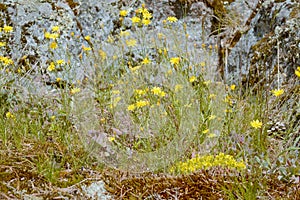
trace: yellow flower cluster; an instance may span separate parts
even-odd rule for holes
[[[150,105],[150,102],[146,100],[140,100],[138,101],[134,104],[130,104],[127,108],[128,111],[133,111],[137,108],[140,108]]]
[[[159,97],[165,97],[166,95],[166,93],[159,87],[152,87],[151,91],[149,88],[143,89],[137,89],[134,91],[135,95],[135,98],[138,99],[135,103],[128,105],[127,110],[129,111],[133,111],[137,108],[140,108],[151,105],[150,104],[150,103],[147,99],[145,100],[144,98],[146,94],[152,94]],[[149,89],[150,91],[151,93],[149,93]],[[159,99],[158,102],[160,102]]]
[[[275,89],[277,90],[273,90],[271,91],[273,95],[277,97],[283,94],[284,92],[284,90],[282,89]]]
[[[59,36],[59,34],[57,33],[53,33],[45,32],[44,37],[47,39],[54,39],[54,40],[58,38]]]
[[[11,119],[15,119],[15,117],[11,112],[7,112],[6,114],[6,118],[9,119],[10,118]]]
[[[51,62],[47,69],[47,70],[51,72],[51,71],[55,71],[56,67],[55,63],[53,62]],[[65,63],[65,61],[61,59],[59,60],[57,60],[56,63],[58,65],[64,65]]]
[[[208,169],[214,167],[221,167],[240,170],[246,169],[246,166],[244,162],[235,160],[233,156],[224,154],[225,153],[219,153],[218,155],[214,156],[210,155],[200,156],[198,155],[194,158],[190,159],[185,162],[180,162],[174,166],[170,168],[170,172],[172,173],[176,172],[177,173],[190,173],[203,169]]]
[[[146,106],[150,104],[149,101],[143,100],[138,101],[136,103],[136,107],[139,108]]]
[[[14,64],[13,60],[7,57],[1,56],[0,55],[0,60],[2,64],[6,66],[9,65],[13,65]]]
[[[146,26],[150,24],[151,22],[152,14],[147,10],[149,9],[145,8],[145,4],[142,4],[142,7],[136,10],[136,16],[132,17],[131,20],[133,24],[145,25]],[[120,10],[120,14],[121,16],[121,12]],[[125,12],[124,13],[125,15]]]
[[[228,104],[228,105],[232,107],[235,103],[235,100],[232,96],[228,95],[224,98],[224,102]]]
[[[2,29],[0,26],[0,32],[4,31],[4,32],[8,33],[6,32],[12,32],[13,31],[13,27],[5,25],[4,25]]]
[[[51,62],[47,69],[49,72],[50,70],[50,72],[55,70],[56,69],[55,64],[54,62]]]
[[[153,87],[151,90],[151,92],[155,95],[162,97],[163,97],[167,94],[163,91],[162,91],[160,87]]]
[[[57,37],[58,39],[60,35],[59,36],[60,27],[58,26],[53,26],[51,30],[52,30],[52,33],[48,32],[45,32],[44,36],[46,39],[50,39],[55,40],[50,43],[50,47],[51,49],[55,49],[59,46],[58,45],[56,41]]]
[[[133,47],[136,46],[137,42],[135,39],[130,39],[125,41],[127,46],[129,47]]]
[[[144,90],[140,89],[136,89],[135,92],[136,95],[140,96],[145,95],[148,91],[148,89],[142,89]]]

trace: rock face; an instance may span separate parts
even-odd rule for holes
[[[295,2],[287,1],[276,2],[272,1],[267,1],[262,4],[260,9],[252,21],[248,31],[244,33],[235,47],[231,49],[231,52],[228,58],[228,62],[229,74],[235,74],[233,79],[249,83],[251,85],[263,81],[269,83],[277,84],[277,74],[278,64],[279,64],[280,77],[279,84],[282,84],[287,82],[295,77],[294,71],[300,64],[300,59],[299,55],[300,51],[300,10],[299,3]]]
[[[201,46],[201,44],[214,44],[218,42],[219,49],[218,58],[219,65],[218,69],[224,79],[229,82],[243,82],[252,85],[264,79],[272,80],[277,73],[278,61],[279,57],[280,85],[295,76],[293,73],[296,67],[300,65],[299,51],[300,25],[300,10],[299,2],[288,0],[283,1],[269,0],[263,3],[257,0],[251,1],[190,0],[174,0],[150,1],[146,0],[146,5],[153,14],[155,20],[151,27],[159,28],[159,21],[169,16],[175,16],[186,23],[190,41]],[[105,1],[89,0],[85,1],[73,0],[64,0],[54,1],[50,0],[40,1],[35,0],[15,2],[11,0],[0,4],[1,25],[11,25],[15,28],[13,39],[6,42],[10,43],[5,51],[10,56],[17,62],[24,62],[19,59],[26,55],[26,63],[35,69],[47,66],[49,62],[48,57],[49,49],[44,37],[44,32],[49,31],[51,26],[58,25],[63,29],[62,38],[60,45],[71,51],[78,66],[81,64],[79,58],[82,44],[91,44],[83,38],[88,35],[99,40],[106,40],[109,35],[117,34],[120,29],[118,10],[125,8],[132,13],[141,4],[136,1],[115,0]],[[63,48],[59,54],[53,54],[57,59],[68,56]],[[131,25],[129,21],[125,21],[125,28],[130,29]],[[71,32],[77,36],[76,40],[70,36]],[[97,47],[97,42],[93,43]],[[80,75],[75,77],[80,79]]]

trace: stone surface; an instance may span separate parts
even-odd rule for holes
[[[272,0],[261,3],[255,16],[250,19],[251,24],[247,25],[249,18],[259,1],[223,1],[224,6],[213,1],[198,0],[194,1],[166,0],[162,1],[145,1],[147,7],[153,14],[154,19],[151,27],[161,26],[159,22],[169,16],[175,16],[187,24],[187,30],[190,42],[195,43],[199,46],[203,43],[214,44],[221,38],[219,45],[223,51],[219,53],[219,67],[225,68],[222,76],[232,82],[243,81],[248,81],[255,84],[261,77],[256,74],[272,74],[277,64],[277,38],[279,42],[280,54],[280,68],[282,73],[281,82],[285,82],[287,78],[292,77],[294,69],[300,64],[299,55],[299,2],[289,0],[277,1]],[[1,6],[2,24],[13,25],[15,29],[13,43],[8,51],[14,60],[19,60],[22,56],[27,55],[30,64],[36,69],[41,67],[45,68],[49,61],[47,44],[44,40],[44,31],[50,31],[51,26],[58,25],[62,27],[61,45],[72,51],[75,66],[81,63],[77,58],[80,53],[80,45],[87,43],[83,36],[88,35],[100,41],[106,40],[109,35],[118,33],[120,28],[118,24],[118,10],[126,9],[132,12],[141,4],[136,1],[124,1],[119,0],[103,1],[88,0],[84,1],[77,0],[59,1],[32,1],[5,1]],[[225,12],[219,22],[220,30],[215,29],[216,23],[213,16],[217,13],[217,8]],[[228,43],[232,44],[236,32],[242,33],[230,48],[227,56],[225,54]],[[67,52],[62,48],[60,54],[54,54],[54,58],[68,57]],[[77,41],[70,37],[72,31],[78,36]],[[130,22],[127,22],[127,29],[131,29]],[[95,40],[94,46],[98,44]],[[78,75],[78,79],[83,78]]]

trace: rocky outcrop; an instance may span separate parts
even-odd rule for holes
[[[287,1],[276,2],[272,1],[265,1],[261,6],[261,8],[251,22],[249,29],[243,34],[238,42],[231,50],[231,52],[228,57],[228,71],[230,75],[234,73],[233,80],[235,82],[239,81],[253,86],[257,83],[271,83],[280,85],[289,82],[295,78],[294,71],[300,64],[300,56],[299,58],[300,46],[299,44],[300,40],[300,7],[299,3],[295,2]],[[279,74],[279,84],[277,80]],[[278,67],[280,72],[278,75]]]
[[[202,43],[211,44],[218,43],[219,48],[218,57],[218,69],[222,77],[230,82],[243,82],[252,85],[264,79],[273,80],[277,70],[279,57],[280,84],[285,82],[294,76],[293,71],[300,65],[299,54],[299,32],[300,10],[298,2],[289,0],[281,1],[270,0],[262,2],[257,0],[249,2],[210,0],[164,0],[162,1],[145,1],[147,8],[152,12],[155,19],[152,23],[152,27],[160,26],[159,21],[169,16],[175,16],[187,24],[190,42],[199,44],[200,47]],[[34,66],[45,66],[49,63],[47,45],[44,40],[44,31],[50,31],[51,26],[58,25],[63,29],[61,37],[65,39],[59,44],[70,50],[75,55],[73,59],[79,64],[78,56],[81,52],[81,44],[97,45],[97,41],[92,44],[85,40],[84,36],[89,35],[100,40],[106,40],[109,35],[118,33],[120,29],[118,10],[125,8],[132,12],[141,4],[135,1],[113,0],[102,2],[90,0],[86,1],[67,0],[63,1],[53,1],[49,0],[41,1],[31,0],[33,1],[6,1],[0,4],[1,24],[13,25],[15,29],[13,37],[9,42],[6,53],[19,63]],[[125,22],[125,29],[131,29],[131,22]],[[58,55],[53,56],[59,58],[62,54],[67,58],[66,52],[62,52]],[[77,36],[76,40],[70,36],[71,32]]]

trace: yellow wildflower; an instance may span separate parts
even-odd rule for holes
[[[16,117],[10,112],[7,112],[6,114],[6,118],[12,118],[12,119]]]
[[[142,25],[143,24],[146,26],[150,24],[151,22],[151,20],[147,19],[143,19],[142,21]]]
[[[9,26],[4,25],[6,26],[3,27],[3,31],[6,32],[12,32],[13,31],[13,27]]]
[[[141,63],[141,64],[146,65],[146,64],[150,64],[151,62],[148,57],[145,57]]]
[[[162,97],[165,96],[165,92],[162,91],[161,88],[157,87],[153,87],[151,90],[152,93],[154,94]]]
[[[180,58],[178,57],[174,57],[170,59],[170,63],[174,65],[178,65],[180,61]]]
[[[237,86],[233,84],[233,85],[230,86],[230,88],[233,92],[234,91],[236,87]]]
[[[167,16],[167,21],[169,21],[171,23],[177,22],[179,20],[175,17],[172,16],[168,17]]]
[[[149,102],[144,100],[141,100],[136,102],[136,107],[139,108],[149,105]]]
[[[136,46],[137,42],[135,39],[128,39],[130,40],[126,40],[126,44],[128,47],[132,47]]]
[[[48,32],[45,32],[44,36],[46,39],[50,39],[50,35],[52,35]]]
[[[132,23],[138,23],[142,20],[140,18],[135,16],[136,17],[132,17],[131,19]]]
[[[107,39],[108,44],[109,43],[113,43],[114,41],[114,37],[110,35],[109,35]]]
[[[6,42],[0,42],[0,47],[6,46]]]
[[[84,37],[86,39],[84,40],[90,41],[91,37],[88,35]]]
[[[48,32],[45,32],[44,37],[47,39],[57,39],[59,36],[59,34],[55,33],[52,34]]]
[[[111,142],[115,141],[115,137],[108,137],[108,140]]]
[[[59,83],[62,79],[63,78],[58,78],[60,77],[56,78],[56,82]]]
[[[55,62],[59,65],[61,65],[65,64],[65,61],[61,59],[62,60],[58,60]]]
[[[127,16],[128,12],[127,10],[121,10],[119,13],[120,16],[123,17]]]
[[[51,72],[52,71],[54,71],[56,67],[55,66],[54,62],[51,62],[47,69],[47,70]]]
[[[75,94],[80,92],[81,91],[80,88],[74,87],[76,88],[72,88],[70,92],[71,94]]]
[[[151,90],[152,93],[156,95],[159,95],[162,91],[160,87],[153,87]]]
[[[195,157],[188,160],[184,162],[180,162],[178,163],[170,169],[171,172],[175,172],[188,173],[193,172],[196,170],[203,169],[207,169],[211,167],[216,167],[216,166],[229,168],[233,168],[238,170],[242,170],[246,168],[246,166],[244,162],[235,160],[233,156],[229,155],[225,155],[224,153],[219,153],[219,154],[215,156],[209,155],[202,155],[204,156],[196,155]],[[215,137],[215,135],[211,135],[210,137]]]
[[[205,67],[206,63],[205,65],[205,62],[202,62],[200,63],[201,67]]]
[[[134,111],[135,107],[135,106],[136,105],[132,104],[128,106],[127,109],[129,111]]]
[[[136,89],[135,92],[137,95],[141,96],[147,93],[147,90]]]
[[[271,91],[273,95],[277,97],[283,94],[284,92],[284,90],[282,89],[275,89],[277,90],[273,90]]]
[[[51,50],[52,49],[56,49],[58,46],[56,42],[52,42],[50,45]]]
[[[13,60],[7,57],[0,56],[0,60],[5,66],[14,64]]]
[[[189,82],[193,83],[194,82],[197,80],[196,76],[192,76],[189,78]]]
[[[146,9],[144,9],[143,14],[143,19],[151,21],[149,20],[152,18],[152,14]]]
[[[250,123],[253,128],[257,129],[262,127],[262,122],[261,122],[258,120],[254,120]]]
[[[209,129],[207,129],[201,132],[204,134],[207,134],[209,131]]]
[[[53,32],[59,32],[60,28],[59,26],[53,26],[52,29]]]
[[[100,121],[101,123],[105,123],[106,121],[106,119],[105,118],[101,118]]]
[[[89,51],[93,49],[90,47],[86,47],[83,45],[82,47],[83,51]]]
[[[224,112],[227,113],[232,113],[232,109],[225,109]]]

